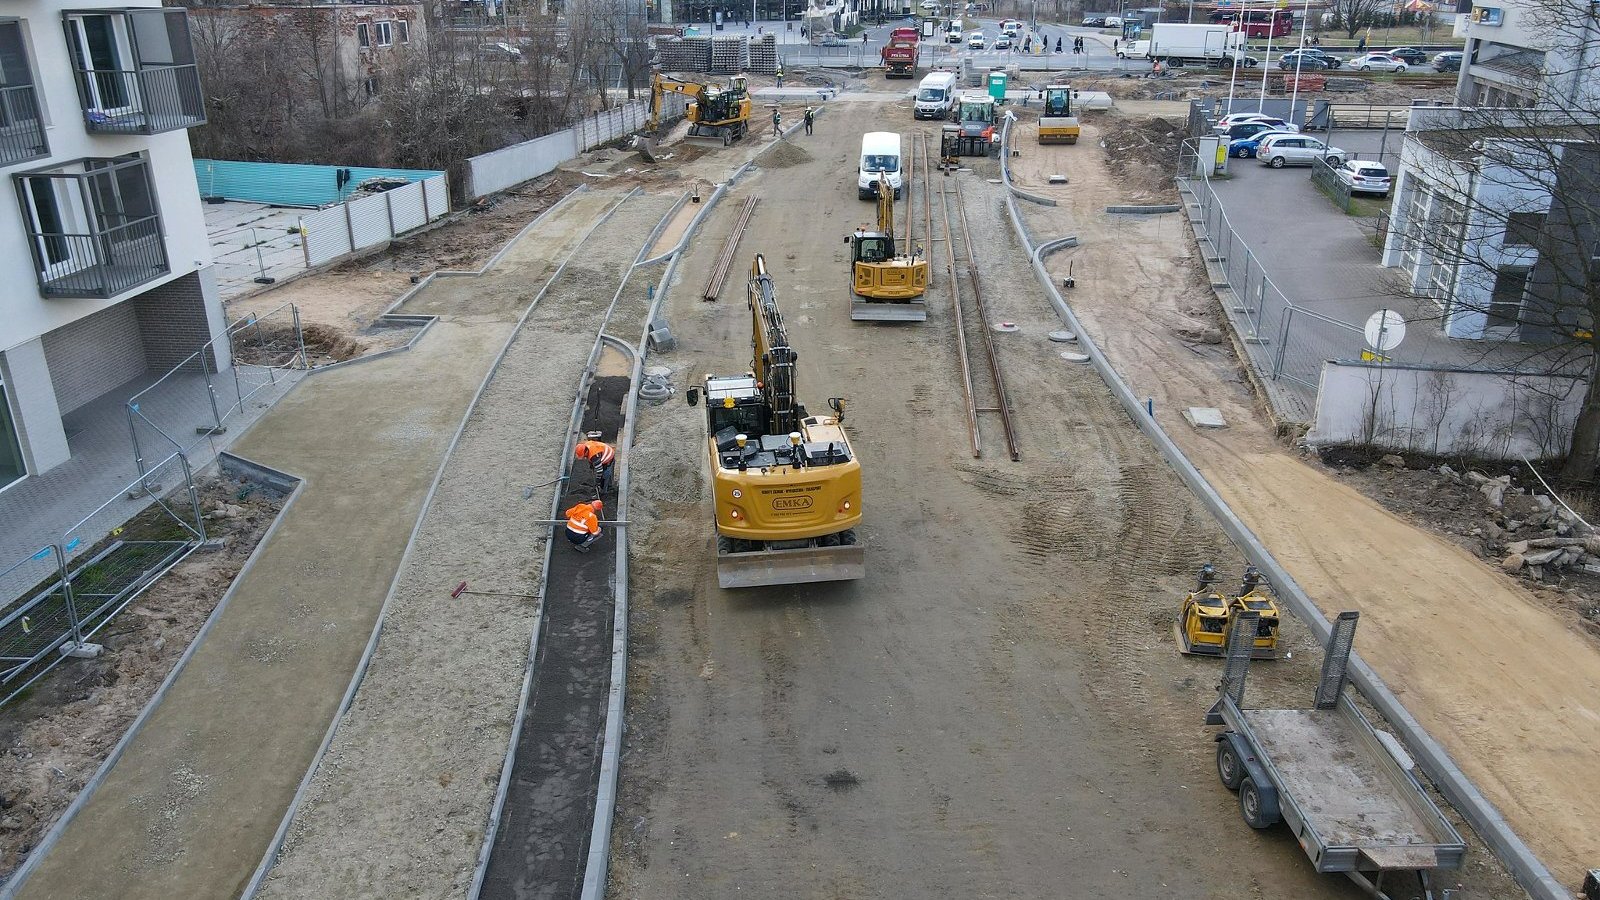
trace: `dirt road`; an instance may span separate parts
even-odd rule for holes
[[[732,592],[717,589],[701,446],[703,412],[674,403],[642,411],[634,454],[634,633],[622,800],[615,822],[611,896],[636,898],[1022,896],[1353,897],[1347,884],[1316,876],[1286,831],[1250,831],[1212,770],[1213,747],[1200,724],[1217,676],[1216,664],[1175,654],[1169,628],[1177,597],[1202,561],[1236,573],[1240,560],[1088,369],[1062,361],[1044,335],[1059,326],[1001,221],[991,162],[964,181],[994,315],[1021,327],[998,338],[1017,417],[1022,462],[1006,461],[992,420],[981,461],[966,450],[946,273],[936,271],[927,324],[891,328],[849,322],[843,235],[871,214],[852,186],[858,135],[911,117],[893,104],[851,103],[831,108],[812,136],[726,199],[705,233],[722,235],[746,191],[763,196],[740,257],[765,252],[799,356],[801,397],[817,408],[827,396],[850,397],[848,426],[864,467],[868,576],[860,582]],[[715,305],[694,298],[720,243],[702,240],[687,257],[667,311],[682,349],[652,361],[672,365],[682,386],[708,371],[743,371],[748,365],[748,321],[738,283]],[[1294,658],[1260,670],[1260,695],[1305,701],[1319,658],[1293,622],[1285,634]]]
[[[1063,205],[1051,210],[1026,204],[1023,211],[1037,239],[1076,233],[1080,247],[1049,259],[1052,270],[1062,276],[1071,260],[1078,286],[1068,299],[1137,393],[1154,398],[1157,418],[1219,492],[1326,611],[1363,610],[1358,650],[1559,876],[1574,887],[1600,852],[1593,825],[1600,815],[1590,784],[1600,765],[1600,711],[1593,699],[1600,684],[1600,656],[1522,589],[1443,537],[1412,526],[1282,448],[1254,407],[1254,397],[1219,329],[1220,317],[1182,214],[1154,217],[1107,216],[1100,210],[1125,198],[1106,172],[1091,127],[1077,148],[1035,148],[1026,128],[1017,176],[1035,190],[1047,172],[1066,171],[1071,190],[1052,189]],[[1227,429],[1197,431],[1184,422],[1181,411],[1192,404],[1221,408]]]
[[[302,476],[307,483],[200,649],[105,781],[19,893],[19,897],[224,898],[236,895],[255,868],[337,709],[447,445],[490,364],[531,292],[521,285],[456,280],[439,283],[461,293],[422,294],[418,306],[442,301],[442,318],[409,353],[312,376],[236,443],[235,453]],[[566,231],[525,235],[553,254],[562,252]],[[550,257],[528,265],[544,271]]]

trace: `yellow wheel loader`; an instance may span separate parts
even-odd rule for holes
[[[844,401],[838,397],[828,400],[834,416],[810,416],[796,398],[796,354],[789,344],[777,303],[773,281],[760,254],[753,261],[747,294],[751,317],[753,358],[750,372],[739,375],[707,375],[701,387],[689,390],[687,400],[693,406],[703,393],[706,408],[707,450],[714,496],[718,583],[723,589],[855,579],[865,577],[864,549],[855,531],[861,520],[861,468],[843,427]]]
[[[647,128],[653,131],[659,128],[662,103],[666,93],[682,94],[690,98],[686,113],[690,126],[688,137],[706,140],[719,140],[724,147],[740,139],[748,132],[752,109],[745,77],[741,75],[732,77],[726,87],[667,78],[658,71],[653,73],[650,112]]]
[[[1073,114],[1073,92],[1069,83],[1046,86],[1041,92],[1044,108],[1039,121],[1038,140],[1040,144],[1060,143],[1077,144],[1081,131],[1079,121]]]
[[[894,194],[885,175],[880,174],[877,192],[877,224],[875,232],[861,228],[845,238],[851,249],[851,319],[857,321],[884,321],[921,322],[927,319],[925,295],[928,284],[928,264],[920,248],[903,248],[905,253],[897,252],[894,216]]]
[[[1250,655],[1257,659],[1276,659],[1278,655],[1279,614],[1275,601],[1267,591],[1265,580],[1254,566],[1247,566],[1239,594],[1230,596],[1214,588],[1218,576],[1214,566],[1208,563],[1200,568],[1197,588],[1184,596],[1174,629],[1181,654],[1223,656],[1227,653],[1227,641],[1234,618],[1244,612],[1255,612],[1259,617]]]

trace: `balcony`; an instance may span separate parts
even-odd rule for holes
[[[0,87],[0,166],[48,156],[48,146],[35,90],[32,85]]]
[[[184,9],[153,9],[70,12],[65,14],[66,33],[87,130],[94,133],[151,135],[205,124],[204,100]]]
[[[40,291],[45,297],[110,298],[166,275],[170,271],[159,213],[154,204],[147,162],[138,155],[120,158],[83,160],[51,171],[24,173],[14,177]]]

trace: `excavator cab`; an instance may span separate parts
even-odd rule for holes
[[[1180,652],[1189,655],[1225,656],[1233,618],[1246,611],[1258,613],[1259,619],[1251,655],[1257,659],[1274,659],[1278,657],[1277,646],[1279,615],[1275,602],[1268,592],[1265,580],[1254,566],[1247,567],[1239,594],[1231,596],[1216,587],[1218,575],[1214,566],[1208,563],[1201,567],[1196,588],[1185,595],[1174,629]]]

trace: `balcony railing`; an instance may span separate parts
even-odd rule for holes
[[[48,255],[63,261],[45,266],[39,277],[41,294],[53,297],[88,297],[109,298],[167,274],[169,269],[158,216],[146,216],[97,233],[73,234],[30,233],[36,245],[45,247]]]
[[[42,296],[110,298],[170,273],[159,210],[155,205],[147,161],[140,157],[126,157],[113,160],[91,159],[71,163],[61,169],[17,174],[14,178],[24,225]]]
[[[48,156],[48,144],[42,122],[35,88],[31,85],[0,87],[0,166]]]
[[[193,64],[151,67],[135,70],[78,70],[80,94],[85,100],[85,122],[90,133],[153,134],[199,126],[206,121],[203,99],[197,67]]]

